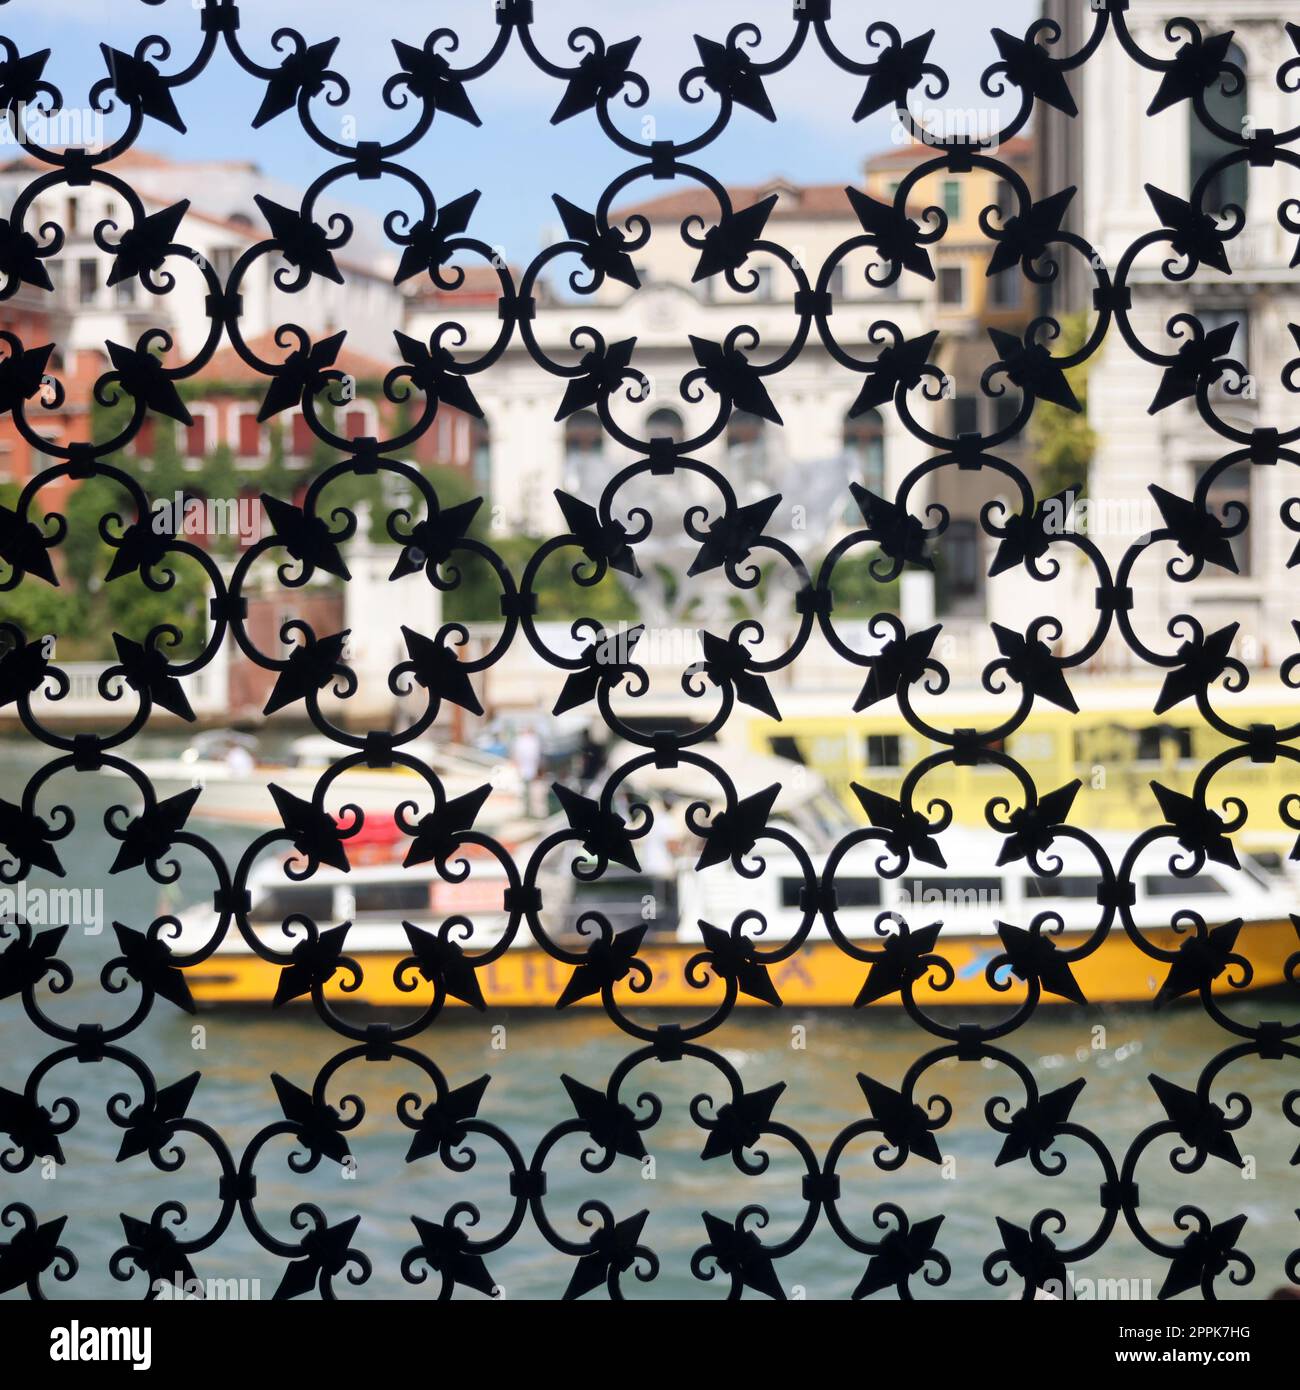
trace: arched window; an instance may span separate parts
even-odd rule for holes
[[[672,408],[663,407],[653,411],[647,418],[645,428],[647,439],[662,438],[669,438],[675,443],[681,443],[685,436],[684,422],[680,414]]]
[[[489,497],[491,484],[491,446],[490,429],[486,419],[470,417],[469,462],[475,489],[479,496]]]
[[[1244,76],[1239,88],[1225,95],[1223,86],[1231,88],[1236,81],[1235,73],[1223,73],[1206,91],[1205,106],[1211,117],[1225,128],[1243,134],[1249,96]],[[1189,105],[1189,192],[1213,162],[1236,148],[1203,124],[1193,107]],[[1239,161],[1215,173],[1207,185],[1202,206],[1207,213],[1217,213],[1230,204],[1246,210],[1247,192],[1247,162]],[[1246,62],[1243,52],[1235,45],[1230,45],[1224,59],[1246,73]]]
[[[884,486],[884,430],[883,419],[877,410],[871,409],[861,414],[845,419],[843,429],[843,448],[849,462],[850,477],[875,493],[881,494]]]
[[[765,463],[767,450],[766,423],[761,417],[741,410],[733,410],[727,425],[726,440],[728,462],[739,466],[759,467]]]
[[[1256,513],[1252,505],[1252,465],[1246,461],[1233,465],[1220,474],[1209,487],[1206,500],[1209,510],[1231,529],[1241,526],[1242,515],[1252,516]],[[1230,540],[1238,575],[1249,577],[1252,573],[1252,524],[1248,525]],[[1220,570],[1219,577],[1224,577]]]
[[[604,451],[605,435],[598,416],[593,411],[581,410],[568,417],[565,422],[564,440],[566,485],[569,490],[579,494],[596,481],[600,472],[600,462]]]

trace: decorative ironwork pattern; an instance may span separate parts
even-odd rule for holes
[[[1234,1137],[1253,1112],[1244,1094],[1212,1099],[1244,1057],[1291,1067],[1300,1055],[1300,1023],[1244,1020],[1210,989],[1251,979],[1232,924],[1212,929],[1192,906],[1179,906],[1179,947],[1156,946],[1133,919],[1134,863],[1148,845],[1166,847],[1173,875],[1236,860],[1231,837],[1246,811],[1215,800],[1215,777],[1237,762],[1300,761],[1299,727],[1238,726],[1216,703],[1217,685],[1247,682],[1231,637],[1182,614],[1163,649],[1138,638],[1133,596],[1152,545],[1176,543],[1168,577],[1182,584],[1224,561],[1249,516],[1225,523],[1206,493],[1227,468],[1300,464],[1300,427],[1238,430],[1219,411],[1246,371],[1214,333],[1188,316],[1177,351],[1151,345],[1131,324],[1130,271],[1145,247],[1168,248],[1165,279],[1180,282],[1203,264],[1228,272],[1245,214],[1213,219],[1202,205],[1207,181],[1232,165],[1300,164],[1300,127],[1244,133],[1220,125],[1206,104],[1212,86],[1241,79],[1220,39],[1181,21],[1174,57],[1145,52],[1129,31],[1126,0],[1093,0],[1085,43],[1068,53],[1050,20],[1017,37],[999,30],[983,89],[1019,97],[1011,122],[978,145],[924,131],[909,106],[947,87],[921,38],[874,22],[856,53],[831,39],[830,0],[799,0],[781,37],[745,24],[700,49],[680,91],[701,109],[700,133],[679,142],[629,137],[618,115],[649,100],[633,40],[579,28],[558,56],[534,38],[532,0],[496,0],[496,42],[471,59],[446,28],[398,54],[383,100],[411,120],[400,139],[346,144],[324,130],[318,111],[347,97],[330,42],[282,29],[273,52],[248,52],[230,0],[202,0],[190,54],[147,36],[130,52],[109,49],[91,105],[126,112],[125,129],[102,150],[27,147],[42,166],[0,224],[0,298],[46,283],[66,230],[30,219],[35,197],[53,187],[111,187],[125,216],[97,233],[119,276],[165,297],[176,283],[168,264],[191,261],[206,284],[207,341],[184,361],[163,328],[106,347],[112,364],[92,388],[100,406],[129,402],[129,419],[109,437],[61,445],[42,433],[42,412],[64,403],[47,344],[4,333],[0,409],[45,464],[0,518],[1,590],[52,584],[70,523],[41,500],[55,481],[112,480],[122,505],[100,522],[114,568],[165,594],[177,566],[199,566],[209,589],[210,631],[197,657],[174,660],[175,629],[117,637],[118,662],[100,683],[106,714],[97,733],[66,734],[44,722],[35,695],[69,683],[36,635],[5,622],[0,695],[50,757],[0,811],[4,883],[63,868],[75,819],[46,792],[55,776],[114,770],[134,783],[144,807],[109,815],[118,872],[141,867],[163,884],[182,846],[211,866],[211,931],[200,950],[175,951],[176,919],[115,925],[120,950],[100,981],[123,1005],[115,1025],[62,1023],[48,1005],[74,983],[58,930],[11,923],[0,956],[0,1000],[29,1019],[35,1060],[23,1090],[0,1092],[7,1172],[62,1156],[80,1115],[58,1080],[67,1063],[99,1069],[121,1155],[171,1172],[205,1149],[215,1161],[212,1215],[202,1230],[178,1202],[123,1217],[123,1244],[102,1258],[122,1280],[193,1280],[207,1250],[241,1227],[285,1264],[277,1296],[334,1295],[372,1275],[356,1212],[298,1203],[288,1235],[264,1225],[257,1198],[273,1140],[293,1140],[289,1177],[346,1157],[366,1107],[337,1088],[355,1060],[422,1072],[424,1085],[398,1101],[412,1161],[462,1171],[489,1149],[505,1160],[510,1214],[492,1230],[464,1202],[416,1214],[401,1272],[418,1296],[494,1290],[493,1257],[527,1228],[553,1247],[557,1294],[652,1292],[661,1259],[646,1212],[587,1201],[574,1238],[547,1192],[561,1143],[577,1136],[588,1172],[641,1161],[652,1148],[661,1103],[639,1087],[647,1064],[696,1059],[716,1072],[716,1088],[693,1105],[707,1174],[732,1169],[704,1210],[691,1270],[713,1293],[783,1295],[782,1261],[826,1227],[861,1259],[862,1278],[846,1295],[939,1291],[951,1276],[942,1219],[880,1199],[865,1230],[848,1217],[839,1168],[855,1140],[873,1147],[882,1187],[908,1157],[934,1160],[953,1103],[938,1091],[942,1066],[1005,1068],[1009,1093],[986,1112],[1007,1161],[1051,1175],[1090,1165],[1098,1196],[1094,1229],[1065,1238],[1059,1211],[1007,1213],[983,1263],[988,1285],[1032,1296],[1125,1230],[1168,1266],[1161,1297],[1253,1282],[1239,1207],[1178,1209],[1172,1238],[1138,1199],[1162,1141],[1179,1173],[1242,1162]],[[1012,189],[1014,207],[984,218],[1000,264],[1041,285],[1075,256],[1095,281],[1090,331],[1075,352],[1052,351],[1060,324],[1044,315],[1021,337],[997,333],[982,390],[1019,401],[997,430],[946,437],[920,421],[914,407],[942,392],[933,333],[915,339],[881,319],[870,359],[837,342],[832,285],[846,256],[867,249],[877,286],[932,271],[928,249],[945,231],[941,209],[913,221],[908,197],[923,172],[992,170]],[[452,882],[467,845],[497,859],[508,881],[506,932],[482,947],[463,917],[411,935],[398,985],[426,1000],[396,1021],[368,1020],[326,996],[327,981],[362,982],[345,926],[299,917],[292,951],[271,950],[249,919],[249,878],[260,860],[293,847],[308,878],[322,865],[347,866],[361,811],[335,816],[335,784],[349,769],[398,765],[425,781],[435,809],[402,825],[410,863],[431,862]],[[982,674],[986,691],[1016,693],[1015,713],[984,728],[948,728],[916,710],[917,686],[941,695],[950,677],[926,632],[879,614],[880,651],[859,652],[835,624],[837,567],[871,549],[882,581],[942,556],[949,516],[913,496],[940,469],[1000,472],[1019,502],[981,515],[1001,567],[1050,580],[1062,546],[1078,549],[1095,570],[1096,628],[1081,648],[1061,654],[1054,616],[996,632],[1000,655]],[[580,329],[568,360],[553,359],[533,331],[538,278],[555,264],[579,294],[637,278],[631,257],[650,235],[645,221],[611,222],[614,203],[637,180],[696,183],[717,201],[714,216],[682,227],[704,274],[752,291],[751,258],[775,258],[797,282],[788,341],[762,362],[756,330],[740,321],[721,342],[696,340],[681,397],[714,409],[712,424],[691,438],[637,438],[618,420],[618,399],[645,391],[634,344]],[[837,876],[849,852],[864,845],[885,879],[936,861],[952,811],[924,790],[936,767],[1003,767],[1023,796],[986,807],[1004,858],[1051,877],[1067,840],[1096,860],[1096,923],[1083,946],[1062,950],[1053,913],[1003,927],[988,983],[1028,987],[1001,1012],[957,1023],[917,999],[918,982],[952,983],[941,926],[882,913],[876,940],[852,939],[837,922]],[[453,257],[493,267],[499,282],[497,339],[473,352],[450,320],[423,343],[402,335],[383,393],[410,413],[393,437],[345,437],[322,403],[341,404],[340,334],[321,340],[285,323],[276,360],[258,355],[241,334],[241,293],[254,265],[282,260],[281,291],[342,278],[351,225],[316,217],[322,195],[344,178],[397,180],[420,199],[420,216],[387,220],[402,270],[454,291]],[[754,624],[704,636],[705,660],[681,679],[706,712],[695,730],[647,734],[617,703],[645,686],[645,670],[592,618],[579,658],[551,651],[539,628],[536,580],[544,560],[561,553],[580,587],[637,567],[637,545],[678,516],[620,505],[634,480],[694,477],[713,499],[684,516],[705,582],[752,589],[764,564],[789,569],[795,624],[786,650],[760,660]],[[490,564],[500,585],[500,636],[486,653],[462,660],[463,628],[411,633],[392,687],[422,691],[423,713],[405,728],[356,731],[323,713],[322,692],[353,693],[344,634],[286,622],[287,655],[261,649],[248,630],[244,587],[278,565],[285,605],[317,570],[343,578],[356,515],[329,500],[333,482],[381,473],[402,479],[420,501],[386,518],[405,574],[452,591],[467,556]],[[557,861],[587,875],[634,863],[653,816],[643,804],[624,814],[620,788],[644,766],[694,765],[715,788],[690,814],[703,860],[757,876],[764,848],[783,847],[802,868],[801,923],[790,939],[764,942],[756,912],[705,924],[686,977],[706,1001],[686,1019],[656,1020],[634,1002],[653,983],[641,936],[590,913],[577,943],[559,939],[539,883]],[[1078,407],[1066,375],[1114,336],[1163,375],[1154,408],[1191,397],[1220,454],[1187,497],[1160,493],[1164,526],[1131,548],[1115,571],[1089,537],[1055,532],[1025,473],[998,457],[1043,402]],[[863,702],[892,701],[935,751],[909,770],[898,798],[859,788],[869,825],[848,834],[820,863],[788,828],[770,824],[771,794],[741,796],[727,768],[700,751],[741,705],[776,708],[768,676],[798,660],[815,632],[864,677]],[[813,266],[767,234],[763,208],[738,207],[702,162],[733,121],[777,119],[764,84],[815,50],[863,84],[855,119],[888,108],[929,151],[886,204],[853,191],[862,233]],[[408,453],[445,405],[476,414],[475,385],[514,343],[555,380],[560,416],[587,409],[633,458],[590,497],[559,497],[566,524],[519,569],[467,532],[473,508],[447,507]],[[1233,747],[1202,767],[1192,796],[1161,789],[1163,814],[1118,860],[1068,819],[1076,786],[1040,788],[1004,745],[1043,701],[1073,711],[1071,678],[1115,628],[1174,700],[1190,700]],[[1068,190],[1031,191],[998,151],[1044,105],[1075,115],[1071,77],[1104,45],[1117,45],[1229,145],[1186,200],[1152,188],[1150,227],[1112,261],[1060,223]],[[154,529],[146,489],[122,453],[151,416],[187,421],[183,392],[225,343],[263,380],[262,419],[300,407],[314,436],[338,457],[312,477],[302,502],[265,498],[270,530],[226,574],[201,545]],[[889,497],[853,487],[862,522],[816,566],[765,529],[773,504],[742,502],[736,478],[697,457],[740,410],[780,424],[768,386],[814,340],[860,388],[854,411],[890,410],[931,454]],[[454,797],[410,749],[447,705],[481,714],[470,679],[522,642],[566,675],[565,705],[593,704],[612,733],[639,749],[591,795],[557,787],[568,824],[520,857],[475,824],[489,791]],[[161,799],[129,754],[156,710],[192,718],[180,679],[208,666],[224,643],[275,676],[268,710],[297,707],[338,750],[309,800],[278,791],[282,820],[233,863],[187,823],[198,792]],[[517,273],[500,263],[467,198],[444,202],[405,159],[476,117],[474,91],[516,44],[554,87],[553,121],[594,120],[628,164],[590,210],[558,199],[567,235]],[[1046,995],[1082,1000],[1075,968],[1121,933],[1163,981],[1155,1005],[1193,997],[1223,1036],[1194,1090],[1152,1077],[1164,1118],[1117,1147],[1102,1141],[1081,1079],[1045,1093],[1011,1047]],[[862,1073],[863,1108],[822,1145],[781,1121],[780,1087],[748,1091],[723,1049],[739,997],[781,1005],[773,968],[805,951],[816,923],[861,971],[860,1005],[893,997],[913,1024],[919,1052],[901,1079]],[[224,277],[180,239],[184,206],[151,214],[115,164],[156,121],[184,132],[186,104],[231,61],[265,85],[252,125],[289,121],[335,162],[292,208],[260,200],[268,231]],[[200,1076],[155,1075],[131,1043],[153,1011],[194,1008],[187,980],[234,933],[280,970],[275,1006],[303,998],[344,1046],[314,1077],[268,1076],[284,1115],[240,1150],[202,1116]],[[483,973],[523,936],[561,968],[557,1009],[593,996],[633,1048],[609,1077],[588,1075],[579,1054],[563,1081],[573,1107],[530,1152],[494,1119],[489,1078],[446,1074],[434,1061],[448,1000],[483,1009]],[[43,1297],[93,1254],[67,1247],[60,1211],[5,1204],[0,1286]],[[744,1196],[774,1146],[788,1146],[804,1169],[794,1230],[771,1237],[767,1207]],[[65,99],[42,75],[47,56],[0,39],[0,103],[54,111]],[[1300,1248],[1262,1279],[1300,1281]],[[1286,968],[1290,1017],[1300,979],[1300,940]],[[1284,93],[1300,84],[1300,54],[1276,74]],[[1300,1128],[1300,1089],[1289,1090],[1282,1113]],[[1300,830],[1300,800],[1290,796],[1281,814]],[[1284,382],[1300,391],[1300,354]],[[1277,215],[1294,230],[1295,200]]]

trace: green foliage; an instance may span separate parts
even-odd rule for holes
[[[606,622],[634,619],[636,610],[626,590],[611,572],[590,589],[576,584],[570,576],[571,567],[581,559],[584,570],[591,568],[578,550],[570,549],[553,554],[543,563],[534,587],[539,599],[539,621],[571,621],[584,615]],[[396,506],[407,510],[414,522],[423,515],[423,501],[413,488],[408,493],[390,474],[367,478],[347,472],[329,484],[321,501],[324,512],[341,505],[354,509],[362,499],[370,503],[370,538],[377,543],[392,543],[387,530],[387,516]],[[466,623],[500,620],[501,583],[489,561],[464,551],[454,554],[451,563],[462,575],[456,588],[443,592],[444,620]],[[489,510],[486,505],[477,510],[468,537],[491,546],[518,581],[543,537],[491,535]],[[461,470],[435,465],[421,469],[435,491],[441,509],[450,509],[478,495],[470,479]]]
[[[899,581],[882,582],[871,573],[870,564],[878,558],[878,551],[872,550],[851,552],[838,561],[833,572],[834,615],[838,617],[864,618],[879,612],[899,612]]]
[[[176,576],[173,586],[164,592],[157,592],[145,585],[137,574],[125,575],[105,585],[92,598],[92,609],[102,611],[105,622],[96,624],[97,635],[106,626],[138,641],[159,625],[172,625],[180,629],[183,639],[176,647],[163,646],[172,660],[191,657],[199,652],[206,634],[205,613],[209,587],[206,575],[197,562],[186,557],[174,557],[168,566]]]
[[[203,638],[208,584],[199,564],[179,556],[171,564],[175,582],[166,592],[154,592],[135,573],[104,583],[115,553],[100,534],[100,519],[107,514],[121,518],[109,528],[115,534],[135,519],[131,496],[112,478],[95,477],[72,488],[66,501],[68,535],[56,554],[63,583],[56,589],[31,578],[0,598],[0,618],[17,622],[28,636],[56,633],[64,660],[111,658],[113,630],[139,641],[158,625],[171,624],[186,634],[183,644],[168,653],[179,658],[196,652]],[[230,499],[244,492],[266,492],[289,501],[302,484],[336,462],[342,455],[324,441],[314,441],[307,469],[288,466],[283,422],[274,419],[267,427],[267,451],[257,470],[239,470],[229,445],[219,445],[197,462],[182,455],[180,425],[155,415],[149,456],[124,453],[108,460],[140,482],[151,504],[176,498]],[[590,568],[577,550],[565,550],[548,558],[535,581],[541,621],[570,621],[585,615],[608,623],[635,618],[635,604],[613,573],[589,589],[574,583],[570,571],[576,562]],[[418,521],[424,509],[419,494],[389,473],[365,476],[346,471],[328,484],[320,501],[321,514],[368,505],[370,540],[391,545],[386,521],[393,508],[404,507]],[[460,585],[443,596],[445,618],[462,623],[499,620],[501,585],[490,563],[471,554],[458,554],[453,562],[462,574]],[[485,506],[476,516],[469,535],[493,546],[517,581],[542,538],[489,536],[490,514]],[[472,481],[459,470],[435,466],[424,470],[445,509],[475,496]],[[108,406],[93,404],[92,437],[103,440],[121,430],[132,416],[132,401],[125,397]],[[337,409],[324,394],[318,398],[318,415],[325,428],[335,428]],[[181,383],[182,397],[196,400],[212,396],[212,383]],[[222,396],[261,397],[262,385],[221,385]],[[211,537],[210,548],[217,556],[233,554],[235,537]],[[404,429],[410,408],[399,407],[395,428]]]
[[[294,483],[286,462],[283,425],[278,418],[269,423],[267,436],[268,440],[266,457],[262,466],[254,476],[260,490],[285,499],[293,491]]]
[[[538,598],[538,621],[571,621],[585,616],[607,623],[636,620],[636,606],[613,572],[608,572],[597,585],[583,588],[571,578],[572,567],[580,561],[584,572],[592,568],[580,551],[571,547],[551,554],[543,563],[532,587]],[[444,620],[469,623],[499,620],[501,586],[494,570],[485,560],[459,553],[452,559],[463,575],[461,585],[443,595]],[[542,543],[542,538],[525,536],[494,537],[490,542],[518,583],[530,559]],[[479,539],[486,539],[486,527],[482,527]]]
[[[17,624],[28,640],[57,633],[61,628],[68,604],[66,588],[52,586],[39,579],[28,577],[13,589],[0,593],[0,621]],[[0,504],[11,509],[15,507],[22,489],[18,483],[2,483],[0,487]]]
[[[1095,435],[1088,422],[1087,405],[1087,362],[1066,370],[1065,377],[1083,409],[1078,413],[1041,400],[1036,403],[1029,429],[1031,447],[1038,466],[1038,487],[1040,495],[1049,496],[1077,483],[1086,494],[1089,467],[1095,448]],[[1063,317],[1060,337],[1052,344],[1053,356],[1073,354],[1086,342],[1088,331],[1087,315],[1079,313]]]

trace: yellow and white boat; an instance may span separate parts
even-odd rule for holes
[[[1091,831],[1137,832],[1164,819],[1150,789],[1152,780],[1187,795],[1204,767],[1223,753],[1241,745],[1207,723],[1191,700],[1156,715],[1159,687],[1116,677],[1078,677],[1071,684],[1081,709],[1076,713],[1038,702],[1022,726],[1006,739],[1005,747],[1044,792],[1077,779],[1082,783],[1070,821]],[[741,757],[740,749],[788,758],[818,774],[856,820],[864,820],[851,784],[859,782],[895,799],[911,769],[940,748],[910,725],[891,700],[855,713],[821,693],[781,692],[779,721],[740,707],[729,720],[726,737],[736,743],[729,756]],[[1298,833],[1279,813],[1283,800],[1298,793],[1296,764],[1286,759],[1254,762],[1245,757],[1230,762],[1215,775],[1206,799],[1213,808],[1235,797],[1250,809],[1248,821],[1233,837],[1238,846],[1257,854],[1288,854]],[[989,763],[960,766],[946,762],[927,775],[913,798],[918,805],[936,796],[949,804],[957,826],[983,826],[990,797],[1019,794],[1007,772]],[[1261,678],[1242,693],[1214,695],[1214,707],[1241,728],[1257,725],[1285,730],[1300,724],[1300,693]],[[945,729],[996,727],[1015,701],[975,688],[955,687],[933,702],[935,724]],[[932,708],[918,695],[917,706],[927,716]]]
[[[884,973],[864,990],[872,964],[851,951],[880,953],[898,926],[886,914],[898,914],[913,931],[942,923],[930,952],[949,964],[915,969],[910,987],[921,1007],[1015,1005],[1028,989],[1006,959],[1006,932],[1024,931],[1039,914],[1052,913],[1059,929],[1044,933],[1066,957],[1092,943],[1100,919],[1095,865],[1076,843],[1058,839],[1061,873],[1039,877],[1024,861],[996,867],[997,837],[953,831],[940,836],[947,867],[914,864],[897,879],[876,872],[882,844],[874,840],[854,849],[836,870],[836,923],[851,950],[838,944],[819,915],[799,948],[781,960],[781,948],[800,930],[803,875],[792,853],[763,841],[764,873],[750,879],[723,864],[697,871],[689,860],[664,877],[618,870],[586,884],[567,872],[574,845],[561,846],[541,882],[544,929],[566,951],[583,952],[593,937],[578,930],[583,912],[600,912],[615,932],[645,930],[635,956],[649,969],[648,984],[633,971],[614,986],[614,996],[626,1009],[708,1007],[723,998],[724,983],[705,974],[704,988],[692,987],[688,963],[707,949],[701,922],[728,929],[741,913],[759,955],[775,954],[766,976],[783,1005],[843,1007],[861,1003],[900,1004],[897,987],[876,998]],[[468,956],[490,951],[507,928],[504,874],[494,860],[470,855],[471,872],[462,883],[446,883],[431,866],[368,865],[349,872],[322,867],[309,881],[291,882],[273,862],[254,877],[250,922],[260,941],[273,950],[286,951],[303,935],[287,936],[282,923],[291,912],[308,915],[322,928],[350,922],[344,951],[363,972],[357,989],[345,967],[322,986],[327,999],[386,1007],[427,1005],[434,988],[412,966],[406,924],[434,935],[449,916],[472,921],[473,934],[456,938]],[[1171,925],[1179,911],[1195,909],[1211,930],[1241,920],[1230,949],[1250,963],[1249,988],[1280,986],[1300,941],[1289,912],[1296,898],[1289,882],[1242,855],[1237,871],[1212,862],[1192,878],[1176,877],[1168,866],[1177,844],[1166,839],[1144,850],[1134,873],[1133,925],[1153,948],[1176,953],[1192,933]],[[1101,943],[1069,965],[1074,988],[1044,989],[1043,1003],[1151,1003],[1170,974],[1170,962],[1139,950],[1116,915]],[[540,947],[523,922],[511,944],[475,975],[488,1008],[555,1008],[574,969]],[[217,951],[185,973],[195,1000],[201,1004],[268,1005],[276,995],[282,968],[256,954],[233,927]],[[179,950],[194,950],[216,926],[210,906],[183,913]],[[1217,995],[1239,995],[1243,967],[1229,962],[1210,986]],[[1128,838],[1105,835],[1097,838],[1113,864],[1122,857]],[[577,1007],[601,1006],[598,991],[574,1002]],[[762,998],[742,991],[740,1004],[762,1004]]]
[[[202,789],[191,815],[196,819],[269,828],[280,824],[279,812],[268,788],[273,783],[300,799],[311,800],[323,773],[354,751],[318,733],[293,739],[286,756],[266,762],[257,755],[258,740],[226,730],[214,730],[199,734],[175,757],[138,759],[134,766],[150,780],[159,797],[195,787]],[[462,795],[490,780],[494,789],[494,810],[509,806],[512,815],[524,813],[524,785],[510,761],[463,745],[439,744],[427,739],[400,751],[413,756],[438,776],[448,796]],[[388,768],[353,767],[337,781],[337,800],[384,810],[405,799],[414,803],[416,816],[432,808],[432,795],[424,779],[399,762]]]

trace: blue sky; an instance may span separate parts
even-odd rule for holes
[[[444,202],[476,187],[484,193],[470,229],[517,261],[531,257],[556,219],[549,195],[555,191],[586,207],[631,160],[605,139],[590,112],[553,128],[547,121],[564,87],[528,64],[516,45],[506,61],[467,89],[484,125],[479,129],[440,113],[425,141],[405,158]],[[318,99],[322,124],[351,118],[358,138],[392,138],[410,119],[385,110],[379,96],[385,78],[397,70],[390,39],[419,45],[433,27],[448,27],[461,36],[457,64],[475,62],[496,34],[491,0],[314,0],[251,0],[242,11],[241,40],[260,62],[272,61],[271,34],[282,25],[298,26],[310,43],[338,35],[342,40],[335,63],[353,85],[348,103],[334,110]],[[781,52],[792,30],[790,0],[603,0],[536,0],[538,43],[554,62],[575,62],[565,43],[572,28],[593,23],[610,42],[641,35],[636,66],[651,83],[651,101],[638,111],[614,106],[622,129],[639,135],[646,115],[653,117],[658,137],[679,139],[702,128],[716,109],[711,99],[690,107],[677,96],[678,77],[697,61],[694,32],[721,41],[735,22],[754,21],[763,33],[760,58]],[[787,72],[768,80],[768,92],[779,118],[775,125],[738,110],[727,133],[700,158],[711,173],[733,182],[759,182],[775,174],[810,183],[856,179],[865,155],[890,145],[890,121],[883,114],[856,125],[850,119],[864,82],[835,68],[810,45]],[[145,34],[160,33],[174,44],[162,71],[180,71],[198,42],[198,14],[188,0],[152,5],[133,0],[12,0],[0,10],[0,30],[23,51],[53,49],[46,72],[70,106],[84,106],[91,85],[106,73],[99,49],[102,40],[129,51]],[[249,126],[264,89],[222,52],[202,78],[176,95],[190,132],[183,137],[151,119],[138,146],[181,157],[253,158],[269,173],[302,186],[334,162],[309,141],[290,112],[256,132]],[[831,31],[842,49],[861,61],[872,57],[863,37],[868,23],[882,19],[895,24],[905,40],[930,27],[938,31],[929,54],[953,79],[943,108],[961,110],[996,106],[979,91],[978,76],[995,58],[988,7],[938,0],[922,8],[902,0],[838,1]],[[411,202],[393,179],[374,184],[348,183],[339,196],[380,213]],[[1021,34],[1036,12],[1035,4],[1006,0],[997,7],[996,25]]]

